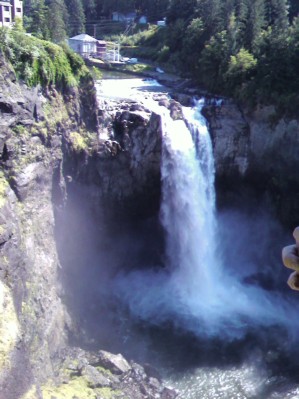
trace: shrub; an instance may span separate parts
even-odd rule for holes
[[[59,88],[63,89],[67,87],[72,87],[78,85],[79,81],[90,74],[82,59],[66,46],[62,47],[46,41],[33,37],[28,36],[22,32],[15,30],[9,30],[4,28],[0,28],[0,48],[9,62],[12,64],[17,76],[30,86],[34,86],[40,84],[43,86],[55,85]]]

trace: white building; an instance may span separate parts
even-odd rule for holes
[[[18,18],[22,19],[23,17],[23,1],[21,0],[0,0],[0,27],[12,27],[14,23],[16,18]]]
[[[89,57],[90,55],[97,54],[97,44],[98,40],[86,34],[82,34],[78,35],[68,39],[68,43],[71,48],[77,53],[79,54],[83,57]]]

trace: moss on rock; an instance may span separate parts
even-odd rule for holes
[[[83,151],[87,146],[86,140],[82,135],[77,132],[73,132],[71,133],[70,134],[70,138],[71,144],[74,150],[77,152]]]
[[[20,329],[18,320],[14,306],[12,296],[10,291],[8,287],[0,281],[0,371],[4,368],[9,367],[9,357],[11,352],[14,348],[19,338]]]
[[[21,395],[23,396],[19,399],[38,399],[37,389],[35,385],[31,387],[30,388],[24,395]]]
[[[96,399],[100,397],[104,399],[117,399],[121,393],[117,390],[113,390],[112,388],[106,387],[93,389],[89,387],[87,379],[82,376],[78,377],[74,377],[69,383],[60,385],[56,387],[50,384],[42,387],[43,399],[52,399],[52,397],[59,399],[72,399],[75,397],[87,399]]]
[[[0,208],[5,204],[6,200],[6,192],[8,187],[8,183],[4,176],[3,172],[0,172]]]

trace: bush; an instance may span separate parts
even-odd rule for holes
[[[29,36],[19,31],[0,28],[0,48],[9,62],[10,62],[14,69],[18,78],[22,79],[27,85],[32,86],[40,84],[43,86],[55,85],[62,89],[78,85],[81,79],[90,75],[90,74],[82,59],[66,46],[62,47],[40,39]]]
[[[253,55],[246,49],[242,48],[237,54],[230,57],[230,61],[227,70],[225,74],[226,85],[229,90],[235,90],[238,86],[247,81],[254,75],[256,71],[257,61]]]

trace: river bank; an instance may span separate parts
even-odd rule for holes
[[[87,66],[99,68],[105,77],[105,71],[113,72],[117,72],[124,75],[154,79],[161,84],[175,90],[185,90],[183,89],[194,87],[194,83],[191,80],[172,73],[163,71],[160,69],[152,65],[147,63],[142,63],[148,66],[148,68],[144,68],[144,70],[131,70],[127,64],[121,63],[107,63],[97,59],[90,58],[85,60]],[[200,91],[199,87],[197,91]]]

